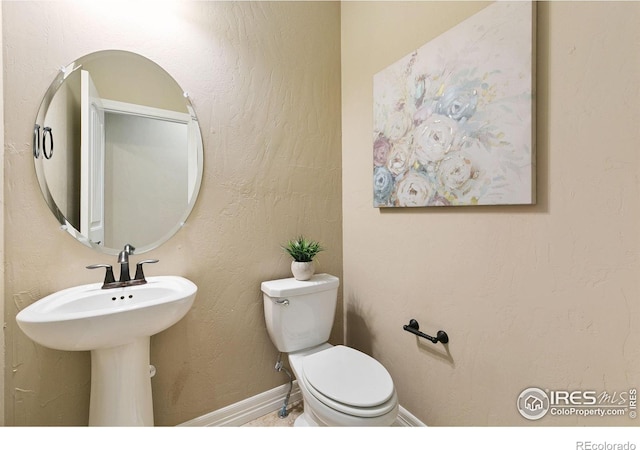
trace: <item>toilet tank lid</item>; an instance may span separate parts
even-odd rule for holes
[[[333,275],[327,274],[317,274],[307,281],[299,281],[293,278],[282,279],[262,282],[261,287],[262,291],[269,296],[274,298],[278,298],[297,295],[301,295],[324,291],[337,288],[339,285],[339,279]]]

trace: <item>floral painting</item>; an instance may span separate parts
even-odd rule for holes
[[[374,84],[373,185],[375,207],[429,207],[433,206],[530,204],[535,203],[533,134],[532,123],[533,108],[532,79],[533,6],[530,1],[499,2],[490,5],[471,17],[375,75]]]

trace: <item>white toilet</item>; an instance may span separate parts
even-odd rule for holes
[[[339,278],[328,274],[317,274],[308,281],[298,281],[292,278],[262,282],[265,317],[267,329],[271,339],[279,351],[287,353],[290,365],[294,373],[303,397],[304,412],[295,422],[295,426],[390,426],[396,419],[398,412],[398,401],[392,378],[382,364],[364,353],[342,345],[333,346],[327,342],[333,325],[337,300]]]

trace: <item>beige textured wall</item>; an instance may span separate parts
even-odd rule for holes
[[[640,376],[639,232],[640,228],[639,174],[640,68],[640,2],[541,2],[538,6],[538,95],[537,156],[538,205],[527,207],[496,207],[381,210],[372,208],[372,76],[484,6],[478,2],[343,2],[342,9],[343,188],[344,290],[348,343],[374,355],[390,370],[398,389],[401,404],[428,425],[638,425],[627,417],[607,418],[546,417],[537,422],[527,422],[516,410],[516,399],[522,390],[531,386],[549,389],[589,389],[613,392],[638,387]],[[446,329],[452,339],[447,349],[415,338],[401,328],[412,318],[417,319],[425,333]]]
[[[5,411],[8,425],[81,425],[87,423],[90,379],[89,352],[60,352],[35,345],[16,327],[16,312],[44,295],[66,287],[100,280],[99,275],[84,268],[88,263],[116,262],[114,257],[97,254],[61,231],[40,194],[31,157],[31,131],[40,100],[59,68],[86,53],[111,48],[138,52],[163,66],[191,96],[200,119],[205,149],[204,177],[199,200],[185,227],[162,247],[133,259],[160,258],[147,275],[175,274],[191,278],[200,288],[194,307],[179,324],[152,338],[151,360],[158,372],[153,381],[155,422],[159,425],[178,424],[288,382],[288,377],[273,370],[277,355],[264,326],[260,281],[290,276],[289,259],[278,246],[300,232],[323,242],[328,250],[320,255],[317,269],[342,276],[340,116],[340,5],[327,2],[180,2],[141,7],[135,2],[2,2],[5,69],[5,233],[6,251],[5,302],[6,328]],[[341,307],[331,340],[342,341]]]

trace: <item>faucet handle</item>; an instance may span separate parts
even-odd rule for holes
[[[88,269],[106,268],[105,277],[103,283],[103,288],[107,285],[115,282],[112,266],[108,264],[93,264],[85,267]]]
[[[150,263],[156,263],[160,261],[157,259],[146,259],[148,260],[143,260],[137,263],[136,269],[136,273],[134,279],[136,281],[141,281],[146,282],[145,277],[143,271],[143,264]]]

